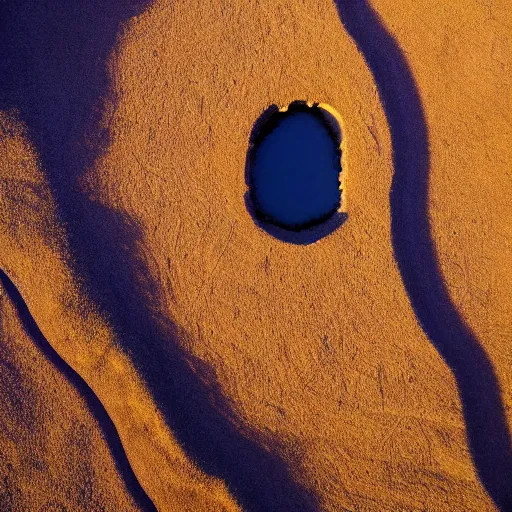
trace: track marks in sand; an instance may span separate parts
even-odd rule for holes
[[[432,235],[429,217],[429,182],[430,160],[428,127],[416,83],[403,52],[378,15],[366,0],[334,0],[342,23],[362,53],[373,75],[387,118],[392,140],[394,172],[390,194],[392,242],[395,256],[409,299],[418,320],[430,340],[451,370],[456,380],[462,404],[469,447],[481,482],[496,504],[503,510],[512,510],[512,446],[499,385],[492,363],[475,335],[463,319],[452,301],[441,271]]]
[[[59,220],[66,226],[66,233],[76,272],[82,279],[91,301],[111,320],[124,354],[128,354],[179,444],[189,458],[206,474],[224,481],[236,500],[248,510],[317,510],[316,499],[291,476],[292,463],[282,460],[275,440],[251,438],[235,416],[232,405],[223,395],[212,370],[199,360],[195,360],[182,348],[187,342],[172,321],[154,319],[159,299],[157,284],[151,280],[152,272],[140,251],[146,235],[134,219],[114,209],[89,200],[88,196],[79,191],[78,181],[108,146],[110,134],[104,122],[105,104],[115,109],[116,93],[112,84],[116,46],[125,23],[148,6],[148,2],[92,2],[64,5],[52,0],[22,4],[12,0],[2,6],[3,45],[0,49],[0,74],[5,74],[5,83],[0,90],[0,109],[15,109],[26,126],[56,203]],[[147,441],[152,433],[139,434]],[[162,474],[153,477],[160,483]]]

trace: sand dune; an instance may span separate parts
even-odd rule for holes
[[[0,90],[0,265],[8,291],[2,293],[1,354],[9,370],[0,377],[1,392],[26,404],[19,412],[7,399],[0,408],[1,419],[18,437],[1,439],[2,456],[12,467],[2,498],[13,511],[54,502],[73,510],[156,509],[160,510],[449,511],[509,510],[512,502],[511,391],[512,220],[509,206],[511,149],[510,116],[510,9],[505,2],[443,4],[432,2],[351,1],[287,2],[94,2],[73,6],[47,1],[3,4],[0,72],[6,79]],[[326,103],[342,115],[346,219],[334,232],[309,245],[287,243],[260,228],[247,208],[245,170],[249,138],[255,122],[270,105],[287,105],[296,100]],[[33,333],[19,317],[23,302],[33,323]],[[80,434],[66,437],[78,421]],[[34,483],[34,466],[45,481]]]
[[[2,367],[1,387],[2,399],[1,417],[2,489],[0,493],[0,509],[6,510],[139,510],[138,501],[145,509],[150,509],[150,502],[139,485],[127,460],[113,424],[97,399],[76,373],[65,364],[41,335],[12,284],[5,275],[0,274],[1,283]]]

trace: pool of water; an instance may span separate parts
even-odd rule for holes
[[[337,212],[340,205],[339,175],[341,171],[340,156],[340,135],[327,120],[330,115],[317,106],[310,107],[303,103],[293,104],[284,112],[275,109],[256,126],[248,161],[248,180],[251,202],[255,214],[262,221],[288,230],[297,231],[310,228],[325,221]]]

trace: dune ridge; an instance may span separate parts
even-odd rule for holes
[[[29,337],[34,341],[45,356],[65,379],[71,384],[88,406],[89,410],[99,425],[114,460],[116,467],[128,490],[136,503],[142,511],[156,511],[156,508],[138,481],[130,465],[115,426],[101,402],[84,380],[63,360],[44,337],[19,292],[6,274],[0,268],[0,284],[15,307],[23,327]]]
[[[0,509],[5,512],[31,510],[117,511],[154,510],[132,473],[114,428],[104,410],[79,377],[54,352],[41,335],[12,284],[4,274],[0,274]]]
[[[66,233],[58,216],[52,196],[34,150],[27,137],[27,131],[12,112],[7,115],[0,113],[0,180],[2,187],[0,197],[0,236],[1,243],[0,266],[16,285],[41,331],[65,362],[79,374],[100,400],[115,425],[133,471],[158,510],[239,510],[222,483],[202,473],[185,455],[166,425],[136,370],[119,348],[118,335],[88,297],[82,281],[72,266],[72,257],[67,246]]]

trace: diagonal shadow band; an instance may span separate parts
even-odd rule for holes
[[[25,330],[48,360],[66,379],[75,389],[85,401],[89,410],[98,423],[115,463],[117,469],[129,492],[138,506],[144,511],[156,511],[156,508],[138,481],[131,467],[114,424],[100,401],[94,392],[80,376],[57,353],[43,335],[38,327],[20,293],[5,272],[0,269],[0,282],[16,309]]]
[[[150,279],[151,273],[140,249],[144,242],[144,234],[132,219],[111,209],[92,202],[76,188],[77,178],[92,165],[109,144],[109,130],[101,130],[102,102],[111,92],[107,64],[125,22],[146,7],[149,2],[141,0],[90,0],[86,2],[62,2],[58,0],[5,0],[0,6],[0,109],[15,109],[27,128],[55,198],[62,223],[66,226],[71,250],[78,274],[84,281],[86,292],[110,320],[124,350],[131,358],[182,448],[203,471],[224,481],[238,503],[248,511],[288,510],[309,512],[319,509],[316,498],[296,481],[289,470],[297,459],[296,446],[288,447],[285,461],[281,459],[283,448],[275,438],[251,431],[234,416],[232,404],[225,398],[213,372],[183,349],[184,335],[170,322],[159,317],[157,302],[162,290]]]
[[[374,77],[387,119],[391,135],[394,169],[390,197],[392,242],[394,253],[410,302],[423,329],[454,375],[461,399],[469,446],[478,475],[488,494],[503,511],[512,510],[512,455],[511,440],[498,381],[492,364],[483,348],[452,302],[441,272],[431,231],[428,208],[430,158],[428,129],[421,101],[413,75],[401,49],[367,0],[334,0],[342,23],[363,55]]]

